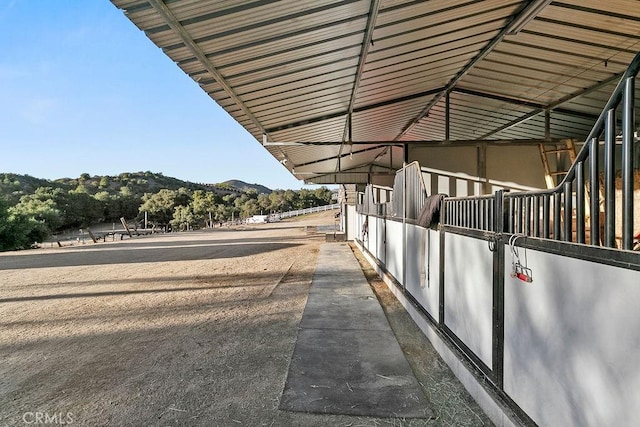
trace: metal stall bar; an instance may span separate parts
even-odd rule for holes
[[[622,135],[622,249],[629,250],[633,249],[633,201],[634,182],[633,159],[634,127],[634,109],[635,77],[627,77],[625,81],[623,98],[622,125],[623,130]]]
[[[600,246],[600,187],[599,164],[599,143],[598,138],[593,137],[590,142],[590,165],[589,169],[590,177],[590,244],[596,246]]]
[[[584,162],[578,162],[576,168],[576,216],[575,214],[576,222],[576,242],[583,244],[585,243],[585,185]]]
[[[616,167],[615,156],[616,108],[612,108],[607,111],[605,129],[604,160],[604,196],[605,200],[604,213],[604,239],[603,243],[605,247],[615,248],[615,171]]]

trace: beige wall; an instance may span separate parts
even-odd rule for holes
[[[513,146],[487,146],[486,151],[486,179],[517,184],[523,186],[545,188],[544,171],[538,147],[533,145],[519,147]],[[409,148],[409,161],[418,161],[421,166],[456,173],[462,173],[480,177],[483,175],[481,170],[482,166],[480,149],[474,146],[455,147],[451,146],[441,147],[414,146]]]

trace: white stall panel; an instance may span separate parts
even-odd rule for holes
[[[625,426],[638,425],[640,400],[640,272],[535,251],[527,250],[528,266],[532,269],[533,283],[526,283],[510,277],[511,267],[510,253],[507,246],[505,277],[505,316],[504,391],[540,426]],[[520,256],[523,261],[524,250],[520,248]]]
[[[378,259],[377,248],[377,218],[370,216],[369,215],[367,227],[368,231],[365,244],[367,248],[374,257]]]
[[[386,264],[387,270],[398,282],[403,283],[403,223],[396,221],[387,221],[386,239],[387,243],[386,248]]]
[[[352,205],[346,205],[347,235],[346,238],[351,241],[355,240],[355,238],[360,236],[360,230],[358,227],[358,219],[359,215],[356,210],[356,206]]]
[[[377,236],[377,249],[376,251],[378,260],[384,265],[386,262],[386,257],[385,253],[386,245],[386,220],[383,218],[376,218]]]
[[[490,250],[486,241],[454,234],[447,234],[445,241],[445,262],[444,283],[445,305],[445,323],[487,366],[492,367],[492,314],[493,292],[492,278],[493,266],[493,254]]]
[[[434,230],[428,230],[424,228],[412,225],[407,225],[407,249],[406,288],[410,293],[433,318],[438,319],[439,311],[439,233]]]

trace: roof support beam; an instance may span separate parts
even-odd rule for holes
[[[423,97],[429,96],[439,92],[441,88],[422,92],[402,97],[379,102],[377,103],[363,106],[353,109],[352,113],[356,113],[363,112],[378,108],[412,100]],[[348,111],[341,111],[317,117],[302,120],[277,126],[267,129],[267,133],[272,133],[293,128],[336,118],[348,115]]]
[[[545,106],[542,105],[536,108],[532,111],[506,124],[483,135],[478,139],[485,139],[490,137],[493,135],[518,125],[545,111],[555,110],[567,114],[576,115],[574,111],[564,109],[556,110],[557,107],[563,104],[571,101],[578,97],[586,95],[602,88],[620,79],[625,72],[621,72],[610,77],[596,84],[584,89],[567,95]],[[592,116],[591,119],[596,120],[598,116]]]
[[[514,98],[472,90],[458,88],[453,90],[453,92],[490,99],[522,106],[528,107],[542,111],[550,107],[544,104],[521,100]],[[560,108],[552,108],[557,112],[576,117],[581,117],[592,121],[596,120],[599,116],[590,114],[572,110]]]
[[[456,140],[414,140],[398,141],[394,140],[358,141],[352,141],[352,145],[375,145],[374,149],[383,146],[402,147],[406,144],[420,146],[420,145],[435,146],[474,146],[479,144],[500,145],[512,145],[516,146],[529,145],[536,145],[542,142],[560,142],[567,139],[558,138],[549,140],[542,138],[537,139],[506,139],[502,140],[490,139]],[[297,141],[295,142],[263,142],[264,147],[275,146],[337,146],[343,143],[339,141],[326,142],[318,141]],[[368,149],[357,151],[353,151],[351,155],[370,150]],[[325,161],[337,157],[333,156],[321,161]],[[351,153],[345,153],[342,157],[349,156]]]
[[[522,20],[526,18],[527,22],[534,18],[545,6],[549,4],[550,0],[534,0],[529,3],[501,30],[499,34],[495,37],[470,61],[451,79],[444,89],[435,96],[412,121],[407,124],[395,139],[399,140],[413,129],[429,112],[447,93],[454,89],[458,82],[477,64],[493,51],[498,44],[503,40],[506,35],[511,33],[518,28]]]
[[[163,0],[146,0],[164,20],[169,26],[180,38],[185,45],[201,63],[205,68],[215,79],[225,92],[248,117],[258,129],[260,133],[269,135],[267,131],[240,98],[236,92],[217,69],[211,61],[188,33],[172,12],[166,5]]]
[[[381,144],[376,146],[354,151],[351,153],[341,153],[337,155],[323,158],[300,164],[297,164],[296,167],[302,167],[311,165],[325,162],[338,159],[338,160],[347,157],[351,155],[355,155],[372,151],[377,150],[381,148],[386,149],[386,147]],[[396,141],[395,146],[399,145]],[[336,143],[332,145],[336,145],[340,143]]]
[[[360,54],[358,66],[347,112],[350,116],[353,112],[355,103],[361,80],[364,67],[365,66],[369,49],[372,44],[373,33],[380,6],[380,0],[372,0],[371,4]],[[346,141],[351,138],[350,131],[350,123],[346,123],[343,135],[343,140]]]
[[[371,3],[363,40],[359,57],[359,61],[352,90],[348,111],[347,121],[343,133],[343,142],[352,140],[352,114],[364,67],[371,44],[376,21],[380,6],[380,0],[372,0]],[[341,144],[340,153],[341,154],[344,148],[344,144]],[[340,167],[339,160],[336,166],[336,172]]]

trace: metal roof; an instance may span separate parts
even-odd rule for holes
[[[421,1],[399,0],[111,0],[139,28],[297,178],[319,183],[366,182],[368,173],[391,173],[403,164],[403,142],[430,144],[446,141],[469,144],[475,141],[533,140],[547,137],[584,139],[628,63],[640,49],[640,3],[635,0],[530,0],[439,0]],[[550,124],[550,135],[545,135],[546,119]]]

